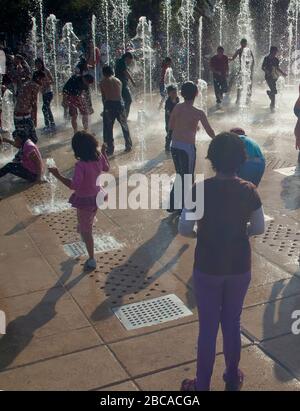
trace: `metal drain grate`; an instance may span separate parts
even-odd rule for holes
[[[175,294],[165,296],[119,307],[111,309],[123,325],[128,331],[146,327],[148,327],[171,321],[178,320],[178,319],[193,315],[193,314]]]
[[[110,251],[118,250],[123,248],[123,244],[119,243],[115,238],[109,235],[104,235],[102,236],[95,236],[95,253],[102,253]],[[67,255],[72,258],[76,258],[87,255],[85,244],[82,242],[77,242],[73,243],[64,245],[64,250]]]
[[[260,251],[262,251],[264,247],[267,247],[268,249],[267,253],[271,252],[284,264],[283,258],[287,259],[291,263],[298,264],[300,261],[299,254],[300,236],[300,232],[297,228],[297,224],[293,225],[276,224],[274,221],[270,221],[266,229],[265,236],[255,237],[256,241],[259,246]]]
[[[284,168],[292,167],[293,165],[294,164],[287,160],[285,160],[279,159],[275,157],[268,155],[270,156],[266,156],[266,166],[268,169],[275,170],[279,169]]]

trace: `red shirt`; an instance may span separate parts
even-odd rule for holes
[[[215,55],[211,60],[211,68],[215,71],[222,73],[222,77],[226,77],[229,71],[229,61],[227,56],[225,55],[221,56]],[[214,73],[214,75],[218,75],[216,74]]]

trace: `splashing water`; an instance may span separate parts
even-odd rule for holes
[[[269,13],[269,49],[270,49],[272,45],[273,27],[274,9],[274,0],[270,0]]]
[[[97,74],[96,55],[96,26],[97,24],[96,17],[94,14],[92,17],[92,32],[93,50],[93,58],[95,63],[94,72],[94,78],[95,80],[94,82],[95,90],[96,95],[98,90],[97,79]]]
[[[241,0],[240,6],[240,10],[237,21],[238,28],[239,40],[243,38],[246,38],[251,46],[253,48],[255,44],[254,38],[253,23],[251,16],[250,6],[249,4],[249,0]]]
[[[59,102],[59,89],[58,78],[57,55],[57,20],[55,15],[52,14],[47,18],[46,23],[46,36],[47,40],[49,43],[49,50],[48,57],[52,56],[49,59],[49,63],[51,64],[53,73],[54,73],[54,77],[56,93],[56,104],[58,108]]]
[[[170,54],[170,27],[172,16],[172,7],[171,0],[164,0],[163,5],[163,15],[165,23],[166,31],[166,50],[168,57]]]
[[[170,66],[166,71],[165,77],[164,81],[166,88],[171,85],[177,86],[177,82],[174,76],[173,70]]]
[[[131,12],[131,10],[127,0],[111,0],[111,3],[113,8],[112,19],[116,26],[118,30],[117,35],[121,33],[122,37],[120,43],[122,42],[122,46],[123,52],[124,54],[126,51],[126,43],[127,37],[126,33],[127,31],[128,17]],[[121,32],[119,29],[120,28],[121,28]]]
[[[78,57],[77,46],[80,42],[79,38],[75,35],[72,23],[68,22],[63,26],[62,33],[62,40],[60,44],[61,50],[61,60],[62,66],[61,68],[64,72],[66,68],[65,66],[67,62],[67,71],[66,75],[69,79],[72,73],[72,69],[75,59]]]
[[[292,75],[297,78],[300,73],[298,60],[300,56],[298,49],[299,33],[299,15],[300,7],[299,0],[291,0],[288,9],[288,22],[289,44],[289,50],[288,71],[288,75],[289,85]]]
[[[218,0],[215,6],[215,12],[217,12],[219,20],[219,45],[223,45],[223,41],[224,25],[225,11],[225,7],[224,0]]]
[[[239,76],[238,88],[240,89],[240,96],[241,94],[240,103],[240,108],[245,109],[248,105],[250,100],[252,83],[252,69],[253,59],[252,54],[250,49],[246,47],[243,51],[241,58],[241,68]]]
[[[42,54],[43,60],[46,64],[46,51],[44,33],[44,24],[43,5],[43,0],[38,0],[40,19],[40,32],[42,47]]]
[[[36,17],[33,17],[31,18],[32,22],[32,28],[30,38],[31,47],[33,51],[34,55],[34,57],[35,61],[38,56],[37,45],[37,26]]]
[[[201,16],[199,20],[199,77],[201,80],[202,76],[202,54],[203,36],[203,17]]]
[[[194,18],[195,0],[182,0],[180,9],[179,9],[177,17],[181,30],[182,36],[186,50],[186,70],[185,74],[186,80],[190,80],[190,69],[191,47],[191,32],[192,34],[191,27],[194,22]]]
[[[5,132],[11,133],[14,129],[14,97],[12,92],[8,89],[6,89],[2,98],[2,112],[1,116],[2,130]]]
[[[207,114],[208,106],[208,83],[201,79],[199,79],[197,84],[198,88],[197,106]]]

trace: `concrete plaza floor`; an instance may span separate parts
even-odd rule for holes
[[[98,236],[111,235],[123,248],[97,254],[98,270],[91,274],[83,274],[84,257],[73,259],[66,254],[64,246],[80,240],[76,232],[76,213],[73,209],[33,216],[34,207],[50,202],[51,192],[49,185],[29,186],[11,177],[0,180],[0,308],[7,316],[7,334],[0,337],[0,390],[109,390],[113,391],[158,390],[178,390],[183,379],[194,377],[198,328],[197,312],[193,295],[192,270],[195,241],[177,236],[176,220],[161,210],[152,211],[112,210],[99,212],[95,230]],[[217,133],[233,126],[243,126],[249,135],[257,140],[265,152],[268,165],[264,179],[259,190],[269,219],[265,236],[253,239],[253,279],[245,304],[242,321],[243,331],[242,368],[246,375],[244,390],[300,390],[300,337],[292,334],[292,312],[300,309],[299,229],[300,215],[300,190],[299,175],[282,175],[275,170],[296,166],[297,160],[293,132],[295,121],[292,109],[296,94],[288,90],[285,97],[281,97],[279,113],[271,115],[267,107],[268,101],[264,91],[257,88],[252,106],[247,115],[238,113],[233,105],[222,111],[210,111],[210,120]],[[130,123],[135,149],[131,154],[123,154],[123,140],[117,127],[117,151],[111,162],[112,173],[117,175],[119,165],[127,165],[132,172],[137,171],[149,176],[153,173],[173,173],[172,159],[164,151],[163,113],[156,112],[142,131],[135,122],[137,115],[133,112]],[[131,331],[126,330],[110,309],[114,307],[163,296],[175,293],[194,314],[179,320]],[[70,144],[72,135],[70,127],[61,125],[55,137],[42,137],[40,143],[44,158],[53,157],[59,168],[68,175],[72,174],[74,160]],[[209,176],[213,173],[205,158],[209,140],[199,136],[197,171]],[[224,365],[220,335],[212,390],[224,390],[222,376]],[[71,193],[59,184],[56,194],[56,201],[65,201]],[[92,129],[101,137],[102,126],[98,119],[100,107],[93,119]],[[5,161],[1,152],[0,163]]]

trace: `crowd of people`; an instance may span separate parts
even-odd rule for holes
[[[182,103],[176,85],[166,85],[164,76],[168,67],[172,66],[172,60],[168,57],[163,63],[160,81],[161,105],[165,104],[166,135],[165,152],[171,152],[176,173],[184,181],[184,176],[191,175],[194,181],[196,158],[196,136],[200,124],[212,140],[208,150],[207,157],[216,173],[215,177],[206,180],[204,184],[204,217],[198,222],[189,220],[186,215],[191,211],[185,208],[184,196],[180,205],[175,204],[174,188],[171,193],[168,212],[179,214],[179,234],[197,237],[194,266],[194,282],[199,314],[200,330],[198,345],[197,375],[195,380],[185,380],[182,385],[182,391],[204,391],[209,390],[216,353],[216,342],[219,324],[222,328],[226,369],[224,376],[227,391],[238,391],[242,387],[244,375],[239,366],[241,351],[240,319],[244,300],[251,280],[251,253],[249,237],[264,233],[264,210],[257,190],[265,170],[265,160],[259,145],[248,136],[246,131],[239,127],[217,135],[204,112],[194,106],[199,91],[197,85],[190,81],[184,83],[181,88]],[[115,70],[109,65],[104,66],[99,84],[103,102],[103,145],[101,149],[98,141],[89,131],[89,115],[93,112],[90,87],[97,80],[88,59],[82,58],[76,67],[75,72],[63,87],[63,105],[66,115],[70,115],[74,132],[72,147],[77,161],[73,179],[65,178],[55,166],[48,170],[73,193],[69,201],[77,211],[78,229],[86,246],[89,256],[83,268],[87,271],[95,270],[97,265],[94,249],[93,226],[97,211],[97,198],[102,188],[96,185],[99,175],[109,171],[109,156],[114,154],[113,126],[116,119],[120,123],[124,136],[126,153],[132,150],[132,141],[127,121],[132,101],[129,83],[135,84],[129,69],[135,56],[127,51],[116,63]],[[37,110],[37,96],[40,91],[43,98],[43,112],[45,120],[45,132],[54,132],[56,126],[51,109],[53,78],[41,59],[35,60],[35,69],[33,73],[23,57],[16,54],[13,60],[7,59],[7,72],[3,79],[3,88],[7,87],[13,90],[15,97],[14,121],[16,129],[12,140],[3,137],[0,141],[8,143],[19,149],[15,159],[0,170],[0,177],[10,173],[32,182],[42,182],[43,172],[43,162],[37,145],[38,139],[35,131]],[[229,58],[224,54],[224,49],[219,46],[217,54],[211,60],[217,104],[222,104],[224,94],[228,93]],[[263,64],[272,111],[275,107],[276,76],[285,74],[280,70],[276,47],[272,47]],[[230,60],[241,59],[248,42],[243,38],[240,48]],[[300,150],[300,121],[299,119],[295,130],[296,146]],[[250,50],[249,70],[251,80],[254,67],[254,57]],[[295,113],[300,120],[300,98],[295,105]],[[78,130],[78,113],[82,116],[83,131]],[[251,98],[252,82],[247,85],[247,98]],[[238,87],[237,102],[241,99],[241,91]]]

